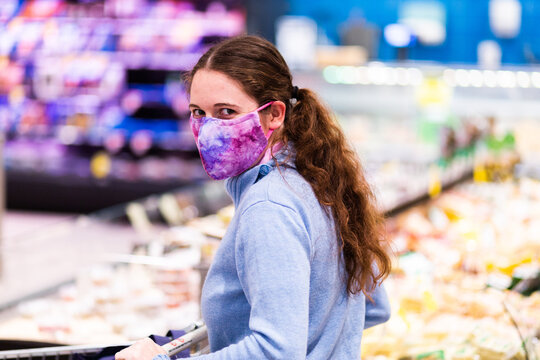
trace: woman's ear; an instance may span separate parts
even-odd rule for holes
[[[268,122],[268,126],[269,130],[275,130],[280,127],[283,123],[285,118],[286,112],[286,105],[281,101],[276,101],[269,107]]]

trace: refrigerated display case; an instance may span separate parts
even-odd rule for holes
[[[197,266],[215,241],[207,238],[195,228],[186,226],[192,219],[212,214],[231,202],[220,182],[192,186],[175,192],[153,196],[86,215],[28,225],[28,230],[3,239],[0,305],[0,337],[3,350],[14,342],[27,341],[62,344],[121,343],[153,334],[163,334],[170,329],[181,329],[199,319],[200,274]]]
[[[536,359],[540,354],[540,244],[536,235],[540,218],[538,208],[540,181],[527,178],[523,178],[512,182],[496,183],[467,183],[443,194],[437,199],[403,213],[390,220],[390,234],[397,257],[391,276],[386,282],[393,309],[391,320],[386,324],[366,332],[363,341],[363,358],[376,358],[381,355],[389,358],[484,359]]]

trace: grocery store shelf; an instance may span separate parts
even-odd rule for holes
[[[401,203],[396,206],[384,211],[386,217],[393,217],[406,210],[414,206],[418,205],[427,201],[431,198],[427,192],[419,196],[412,198]],[[442,190],[443,192],[455,186],[460,184],[471,180],[473,176],[472,170],[469,170],[459,177],[451,181],[442,184]]]
[[[126,202],[121,204],[102,209],[87,216],[63,214],[9,211],[4,222],[3,250],[0,254],[0,287],[3,291],[0,295],[0,311],[12,308],[25,301],[47,296],[55,293],[63,286],[74,282],[78,271],[99,261],[112,261],[103,254],[130,254],[134,247],[145,243],[145,239],[126,221]],[[171,193],[198,209],[192,216],[203,216],[214,213],[230,203],[230,199],[226,193],[222,182],[192,183]],[[138,197],[137,201],[144,207],[150,220],[154,221],[159,211],[155,192],[150,197]],[[167,227],[162,223],[152,223],[156,234]],[[40,269],[40,277],[35,277],[35,269]],[[69,200],[69,194],[63,194]]]
[[[124,203],[151,195],[162,193],[181,188],[194,183],[194,181],[184,181],[180,180],[159,182],[145,181],[132,182],[115,179],[102,180],[91,178],[72,176],[60,176],[41,173],[31,173],[23,171],[10,170],[6,172],[7,205],[8,209],[26,209],[61,212],[89,213],[118,204]]]

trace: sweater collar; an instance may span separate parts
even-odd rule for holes
[[[243,195],[251,186],[264,177],[274,169],[275,169],[278,162],[280,166],[295,167],[294,163],[295,153],[294,149],[290,143],[288,146],[280,150],[274,157],[264,164],[260,164],[236,176],[226,179],[225,182],[226,189],[229,195],[233,200],[235,207],[238,206]]]

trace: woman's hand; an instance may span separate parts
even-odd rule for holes
[[[161,354],[167,354],[162,348],[149,338],[146,338],[138,341],[129,347],[115,354],[115,360],[152,360],[156,355]]]

